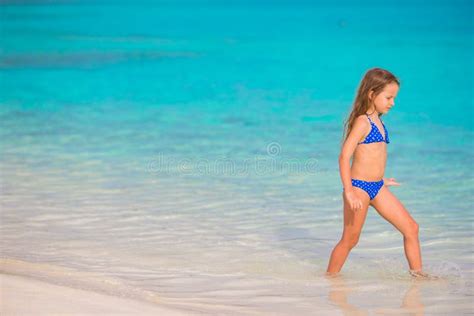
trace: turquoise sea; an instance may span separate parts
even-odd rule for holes
[[[473,100],[473,1],[402,1],[230,1],[178,0],[174,1],[2,1],[0,5],[0,163],[1,178],[0,249],[1,273],[13,273],[84,289],[142,300],[157,298],[189,312],[206,314],[337,315],[347,312],[386,313],[420,312],[424,315],[473,313],[473,218],[474,181],[472,163],[474,157]],[[387,68],[400,78],[401,86],[394,108],[383,119],[390,133],[386,176],[396,178],[403,185],[392,189],[419,224],[424,269],[443,277],[442,281],[413,282],[408,275],[402,235],[371,208],[358,245],[351,253],[343,269],[344,278],[332,282],[323,277],[331,250],[342,234],[342,190],[337,163],[343,124],[363,73],[371,67]]]

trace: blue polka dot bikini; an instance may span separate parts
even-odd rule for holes
[[[357,143],[360,144],[368,144],[378,142],[384,142],[388,144],[390,142],[389,139],[387,130],[385,126],[381,120],[383,126],[385,135],[385,140],[380,131],[374,122],[370,118],[366,113],[367,118],[368,118],[371,125],[371,130],[364,140],[364,141]],[[363,189],[370,196],[370,200],[374,199],[384,184],[383,179],[379,181],[371,182],[373,181],[365,181],[357,179],[351,179],[352,185],[359,188]]]

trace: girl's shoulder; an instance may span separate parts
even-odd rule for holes
[[[354,121],[354,127],[355,125],[355,124],[364,126],[370,125],[370,123],[366,115],[364,114],[360,114],[362,115],[357,116]]]
[[[352,129],[358,137],[359,141],[360,141],[364,138],[369,134],[371,129],[371,125],[366,115],[362,113],[362,115],[357,116],[354,120]]]

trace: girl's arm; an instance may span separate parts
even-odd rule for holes
[[[339,156],[339,165],[340,175],[343,185],[345,195],[350,205],[351,209],[356,210],[362,208],[362,203],[355,193],[352,184],[351,179],[350,164],[350,160],[357,146],[358,142],[362,140],[363,136],[366,134],[369,127],[368,122],[365,118],[365,116],[359,116],[355,121],[352,129],[342,147],[341,152]]]

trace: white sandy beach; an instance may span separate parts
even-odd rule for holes
[[[9,315],[195,315],[195,313],[180,311],[172,308],[134,300],[123,298],[51,284],[25,277],[5,274],[0,274],[0,288],[1,300],[0,315]]]

